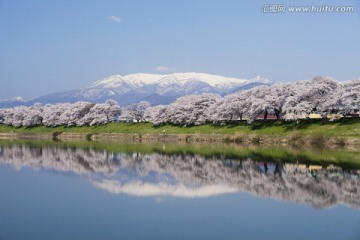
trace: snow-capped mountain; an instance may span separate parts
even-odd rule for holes
[[[124,76],[114,75],[94,83],[89,87],[90,89],[99,88],[112,89],[119,93],[124,93],[128,91],[145,87],[149,87],[156,91],[156,93],[163,95],[183,94],[190,93],[217,92],[221,94],[227,93],[235,88],[254,82],[258,83],[267,84],[271,83],[271,81],[259,76],[249,80],[245,79],[224,77],[222,76],[214,75],[203,73],[176,73],[167,75],[149,74],[143,74],[133,74]]]
[[[166,104],[172,102],[178,97],[191,94],[212,93],[223,95],[250,88],[260,85],[268,85],[272,83],[270,80],[259,76],[252,79],[231,78],[203,73],[177,73],[165,75],[139,73],[124,76],[116,75],[97,81],[88,87],[82,90],[81,95],[95,101],[107,97],[115,97],[121,104],[125,105],[143,100],[148,101],[153,104]],[[103,93],[107,90],[106,94]]]
[[[10,107],[11,107],[15,105],[22,105],[27,102],[26,101],[24,98],[20,97],[12,97],[14,98],[4,99],[0,99],[0,107],[5,107],[3,108]]]
[[[114,75],[98,81],[94,82],[90,86],[80,89],[64,92],[55,93],[36,98],[25,103],[32,104],[36,102],[47,103],[85,101],[98,102],[102,102],[110,98],[116,100],[123,106],[136,102],[144,100],[149,102],[153,105],[162,104],[167,104],[182,96],[191,94],[212,93],[223,95],[250,88],[261,85],[269,85],[273,82],[260,76],[251,79],[233,78],[203,73],[177,73],[165,75],[140,73],[122,76],[120,75]],[[0,101],[0,107],[2,106]]]
[[[26,101],[24,98],[20,97],[12,97],[14,98],[4,99],[0,99],[0,103],[9,102],[17,101],[22,102]]]

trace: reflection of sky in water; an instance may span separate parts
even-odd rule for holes
[[[262,163],[257,165],[259,166],[258,167],[261,172],[267,172],[265,171],[272,173],[274,173],[276,166],[276,165],[272,163],[268,163],[266,166],[267,166],[267,170],[265,169],[265,165]]]

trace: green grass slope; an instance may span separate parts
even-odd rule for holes
[[[0,125],[0,132],[5,133],[13,132],[16,133],[52,133],[56,132],[67,133],[77,133],[94,134],[111,133],[134,134],[162,134],[164,129],[167,134],[227,134],[231,135],[236,134],[253,134],[273,136],[284,136],[295,133],[303,135],[315,135],[320,134],[325,136],[338,137],[351,137],[360,138],[360,118],[346,118],[335,122],[330,122],[327,120],[303,120],[298,123],[294,122],[274,121],[266,121],[260,120],[248,125],[246,122],[236,123],[232,123],[222,126],[215,124],[206,124],[198,126],[192,126],[188,127],[169,125],[154,126],[150,123],[110,123],[105,125],[95,126],[69,127],[59,126],[61,127],[51,127],[39,126],[27,128],[17,128],[9,126]]]

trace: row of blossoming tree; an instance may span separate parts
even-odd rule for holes
[[[290,120],[296,120],[308,117],[310,113],[317,113],[323,116],[334,113],[345,115],[359,110],[360,104],[360,79],[343,82],[339,82],[330,78],[320,77],[316,77],[309,81],[301,81],[294,83],[286,83],[258,87],[228,95],[224,97],[218,95],[212,94],[192,95],[179,98],[173,103],[169,105],[162,105],[148,108],[144,117],[155,124],[168,123],[183,125],[198,125],[207,122],[223,122],[246,119],[250,123],[259,117],[263,112],[265,116],[271,112],[279,119]]]
[[[115,100],[109,100],[102,104],[96,104],[85,102],[50,104],[36,104],[30,107],[22,106],[12,108],[0,109],[0,121],[4,124],[19,127],[27,127],[39,125],[52,126],[77,126],[106,124],[117,120],[130,121],[149,121],[156,125],[166,123],[186,126],[203,124],[207,122],[222,123],[237,120],[246,120],[251,123],[261,114],[273,113],[278,119],[295,120],[305,118],[311,113],[317,113],[323,116],[335,113],[345,115],[358,111],[360,107],[360,80],[355,80],[344,82],[338,82],[332,79],[323,77],[316,77],[309,81],[301,81],[294,83],[286,83],[258,87],[228,95],[224,97],[214,94],[190,95],[178,98],[175,102],[168,105],[160,105],[151,107],[148,102],[140,102],[121,108]]]
[[[113,100],[108,100],[102,104],[95,104],[87,102],[66,103],[50,104],[43,105],[38,103],[30,107],[20,106],[12,108],[0,109],[0,118],[4,124],[18,127],[22,126],[27,127],[39,125],[43,125],[51,127],[60,126],[76,126],[105,124],[114,121],[115,117],[121,113],[121,109],[117,102]]]

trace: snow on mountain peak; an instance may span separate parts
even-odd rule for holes
[[[248,81],[252,82],[256,82],[268,84],[270,84],[274,81],[272,81],[267,78],[261,76],[257,76],[253,78],[248,80]]]
[[[159,80],[164,77],[164,75],[150,74],[138,73],[136,74],[132,74],[123,76],[119,75],[114,75],[98,81],[94,82],[90,87],[91,88],[115,88],[122,87],[124,83],[125,84],[135,88],[137,87],[141,87],[148,84],[151,84]]]
[[[101,80],[99,80],[93,83],[90,87],[91,88],[114,88],[119,87],[124,80],[122,76],[120,75],[113,75],[111,76]]]
[[[221,85],[231,85],[235,83],[236,84],[242,84],[246,82],[246,79],[234,78],[226,77],[204,73],[173,73],[175,74],[171,74],[180,80],[193,79],[197,79],[210,85],[214,87]]]
[[[18,96],[19,97],[15,97],[6,99],[0,99],[0,103],[13,102],[23,102],[27,101],[23,98]]]
[[[125,79],[133,83],[146,84],[150,84],[154,83],[158,81],[166,75],[154,74],[138,73],[136,74],[132,74],[124,76]]]
[[[161,74],[152,74],[140,73],[127,75],[123,76],[119,75],[114,75],[109,77],[102,80],[97,81],[90,86],[93,88],[116,88],[120,87],[125,83],[133,87],[142,87],[146,85],[158,83],[172,83],[176,82],[181,85],[187,81],[191,80],[195,80],[207,83],[208,84],[213,87],[218,87],[222,88],[245,84],[248,82],[252,82],[257,81],[265,83],[271,82],[268,79],[258,76],[250,80],[245,79],[241,78],[234,78],[215,75],[204,73],[186,72],[188,73],[178,73],[159,75]]]
[[[147,99],[147,97],[153,95],[171,97],[175,98],[181,96],[189,94],[214,93],[219,94],[228,94],[232,92],[250,88],[257,85],[266,84],[270,84],[271,81],[260,76],[250,79],[226,77],[222,76],[205,73],[185,72],[186,73],[160,74],[155,74],[139,73],[122,76],[120,75],[114,75],[95,82],[87,88],[85,88],[81,95],[90,99],[97,99],[103,96],[109,96],[118,94],[123,95],[127,100],[134,98],[135,96],[144,97],[140,99]]]

